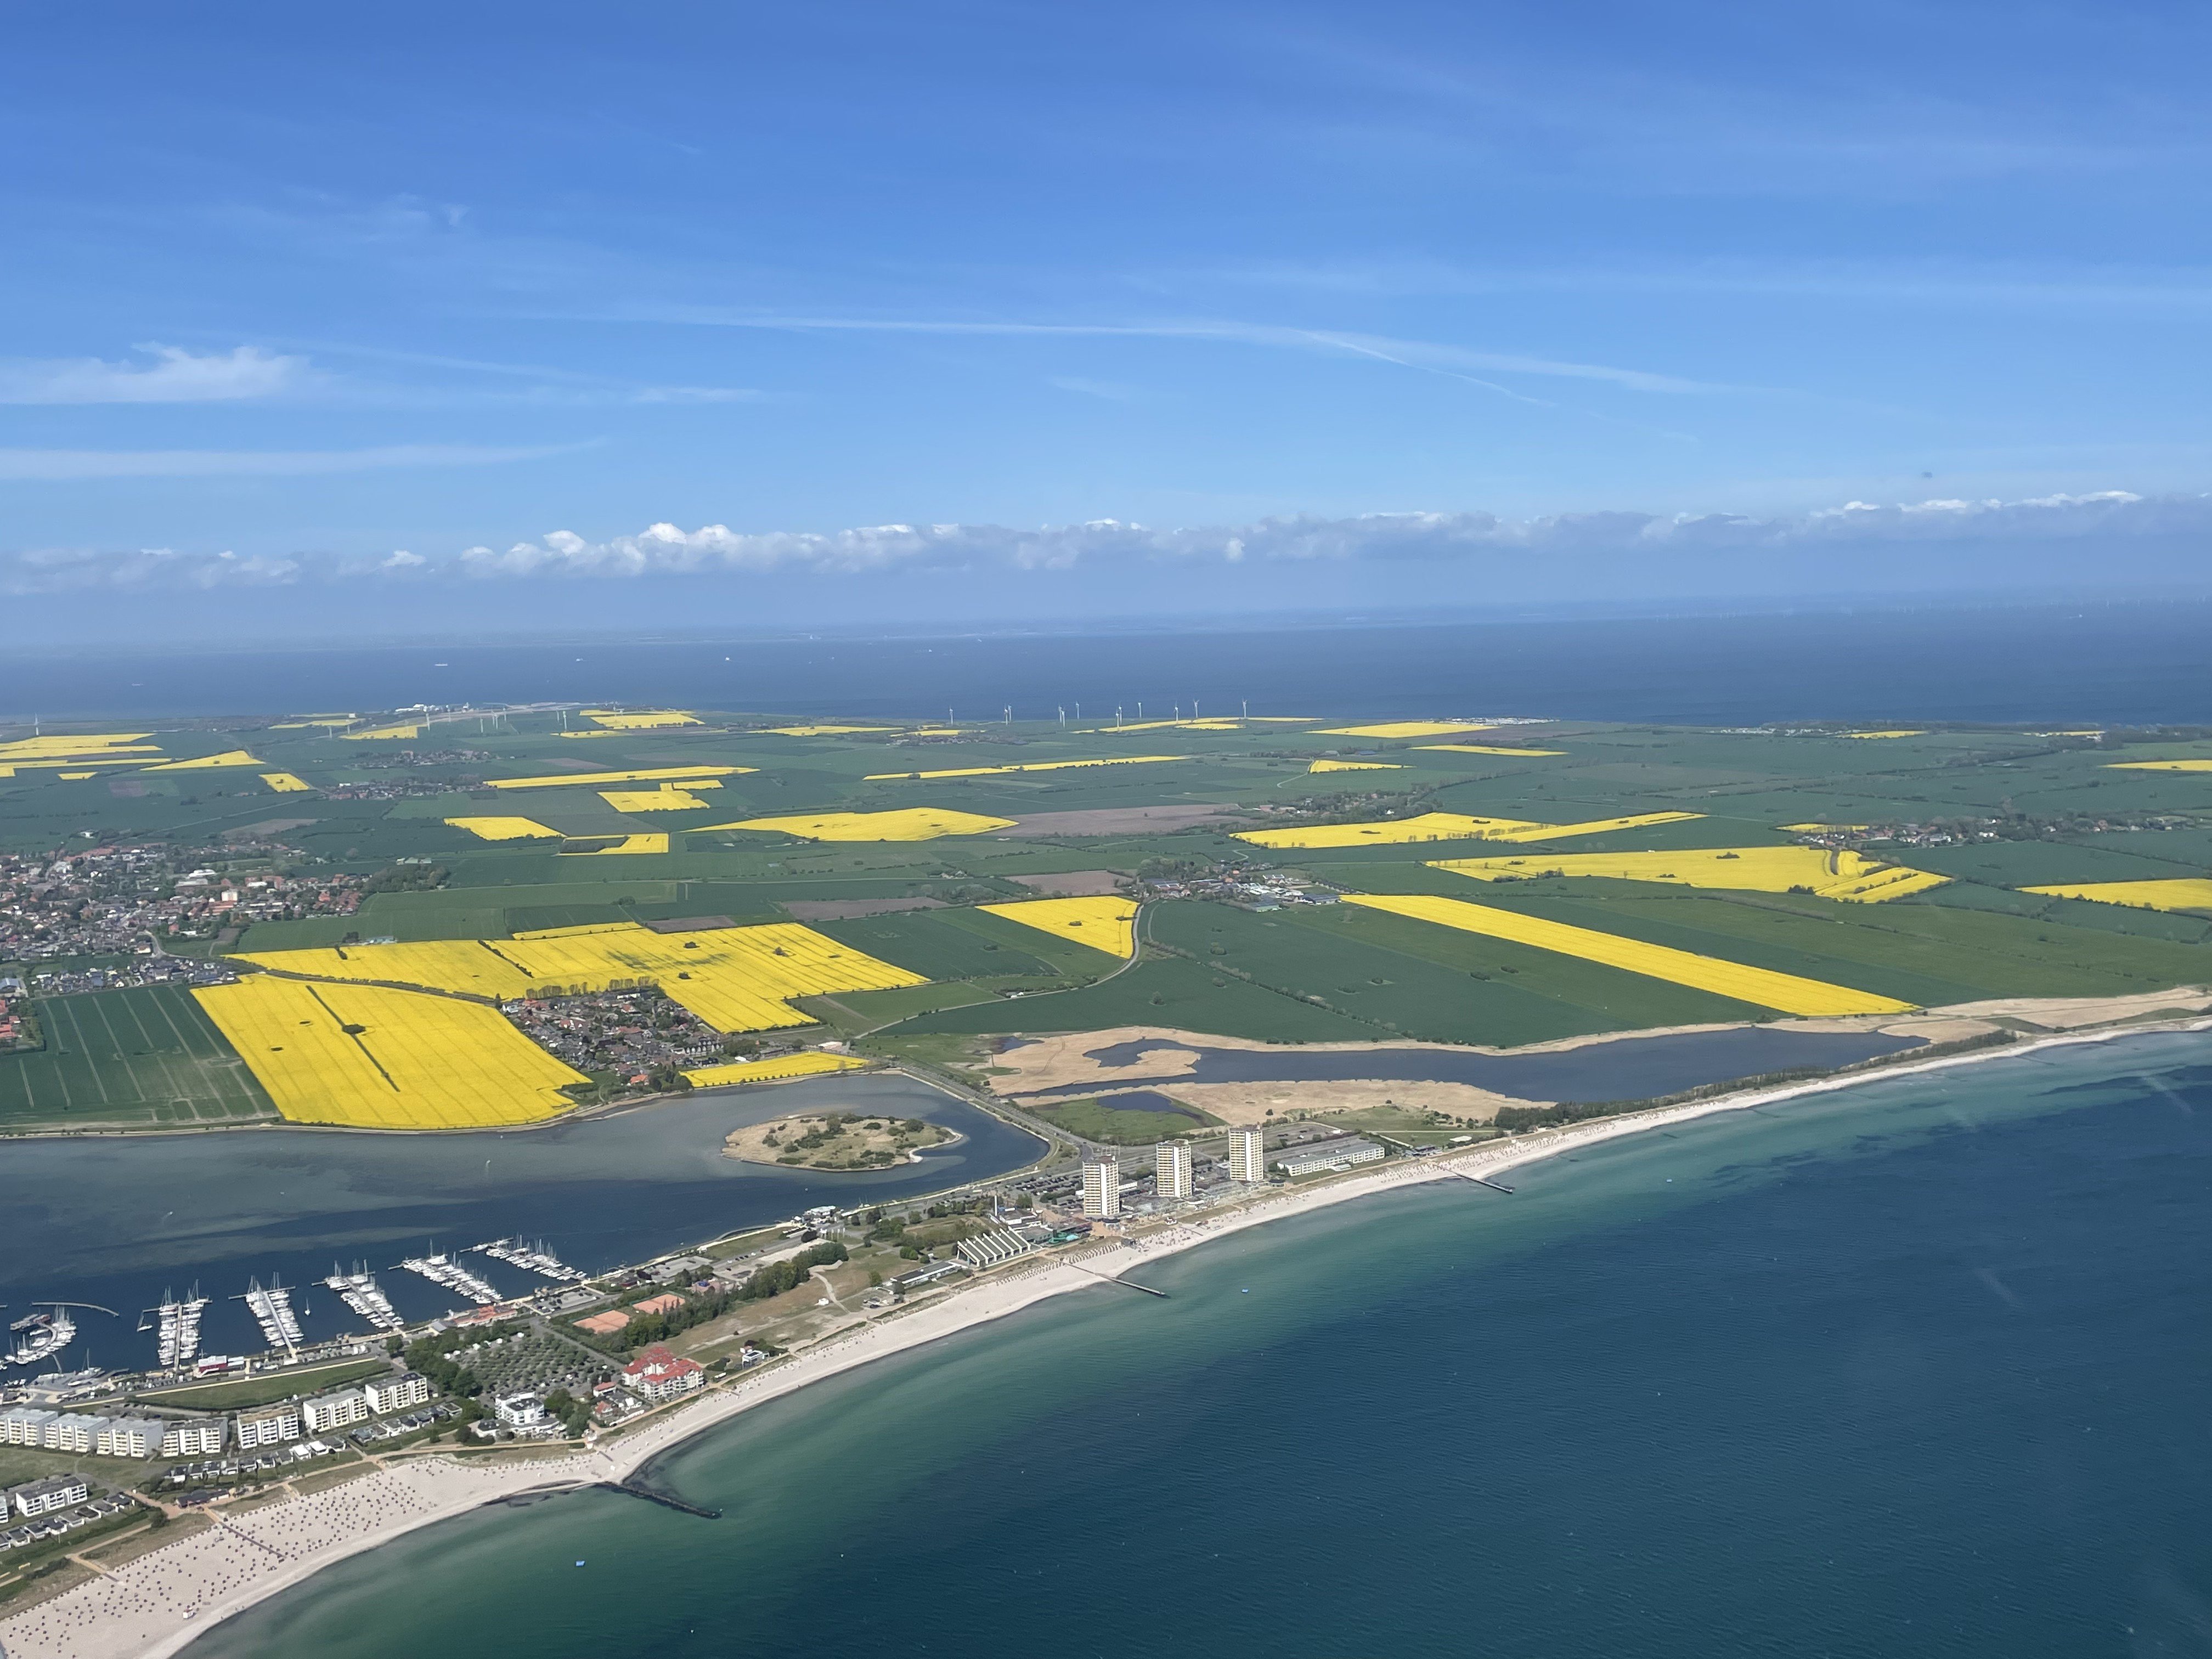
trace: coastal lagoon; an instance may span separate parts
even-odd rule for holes
[[[310,1340],[360,1328],[361,1322],[319,1284],[334,1264],[367,1261],[402,1314],[424,1320],[452,1307],[453,1295],[408,1273],[381,1271],[433,1248],[457,1250],[509,1234],[543,1240],[569,1264],[593,1273],[825,1205],[894,1200],[1002,1174],[1042,1156],[1043,1141],[939,1090],[899,1074],[874,1074],[715,1091],[528,1129],[418,1134],[287,1128],[0,1141],[0,1302],[21,1310],[35,1297],[100,1304],[123,1316],[82,1316],[70,1363],[151,1364],[154,1337],[137,1332],[138,1310],[195,1283],[213,1299],[203,1325],[206,1353],[258,1352],[264,1345],[238,1296],[251,1276],[306,1286],[304,1326]],[[927,1117],[961,1137],[893,1170],[845,1174],[784,1170],[724,1157],[721,1140],[733,1128],[796,1112],[848,1109]],[[467,1265],[507,1294],[545,1283],[518,1269],[472,1255]]]
[[[726,1514],[708,1522],[603,1490],[471,1513],[343,1563],[203,1637],[191,1659],[357,1659],[947,1651],[1098,1641],[1135,1654],[1620,1656],[2151,1653],[2202,1650],[2212,1554],[2212,1040],[2151,1035],[1867,1083],[1596,1145],[1514,1171],[1512,1196],[1446,1181],[1259,1227],[1144,1269],[1166,1301],[1103,1284],[763,1406],[663,1457],[651,1479]]]

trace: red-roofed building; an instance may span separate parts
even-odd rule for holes
[[[704,1370],[694,1361],[676,1356],[664,1346],[656,1345],[647,1347],[637,1360],[624,1368],[623,1382],[629,1391],[649,1402],[661,1403],[704,1387]]]

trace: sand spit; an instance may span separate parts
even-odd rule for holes
[[[2199,1018],[2040,1039],[1841,1078],[1761,1090],[1522,1136],[1437,1158],[1401,1161],[1306,1188],[1270,1190],[1248,1202],[1171,1224],[1149,1234],[1017,1267],[848,1331],[691,1402],[600,1449],[495,1464],[440,1454],[392,1462],[376,1473],[326,1491],[218,1518],[218,1523],[0,1620],[0,1646],[11,1659],[157,1659],[179,1653],[206,1629],[336,1562],[441,1519],[526,1494],[625,1480],[658,1454],[740,1413],[826,1377],[938,1340],[1247,1228],[1457,1174],[1492,1176],[1581,1146],[1789,1099],[2136,1035],[2212,1029],[2212,1020]]]

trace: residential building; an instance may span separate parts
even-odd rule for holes
[[[219,1416],[204,1419],[163,1423],[159,1453],[168,1457],[191,1457],[216,1455],[222,1452],[227,1437],[227,1421]]]
[[[43,1449],[80,1453],[93,1453],[98,1431],[107,1425],[107,1419],[63,1413],[57,1414],[43,1425],[40,1443]]]
[[[518,1393],[496,1399],[494,1403],[494,1418],[500,1425],[516,1430],[535,1429],[546,1421],[544,1405],[541,1396],[528,1393]]]
[[[89,1483],[81,1476],[64,1474],[49,1477],[9,1488],[0,1501],[0,1515],[10,1509],[26,1518],[59,1510],[86,1501],[89,1495]]]
[[[307,1432],[319,1434],[366,1420],[372,1413],[364,1392],[359,1389],[343,1389],[312,1398],[305,1401],[301,1413]]]
[[[1230,1136],[1229,1166],[1231,1180],[1241,1183],[1259,1184],[1266,1182],[1265,1130],[1258,1127],[1241,1127],[1231,1129]]]
[[[1288,1176],[1297,1176],[1381,1160],[1385,1156],[1382,1146],[1359,1137],[1345,1137],[1279,1151],[1273,1162]]]
[[[303,1423],[299,1406],[292,1401],[239,1413],[234,1420],[235,1442],[240,1450],[289,1443],[301,1438]]]
[[[632,1393],[650,1402],[658,1403],[688,1394],[704,1386],[704,1370],[692,1360],[678,1357],[664,1346],[654,1345],[647,1348],[638,1359],[623,1369],[623,1383]]]
[[[1179,1140],[1158,1143],[1155,1152],[1156,1194],[1160,1200],[1188,1200],[1194,1194],[1193,1163],[1190,1146]]]
[[[1117,1218],[1121,1213],[1120,1197],[1121,1174],[1118,1158],[1110,1155],[1086,1158],[1082,1166],[1083,1204],[1085,1217],[1107,1219]]]
[[[143,1419],[118,1419],[106,1420],[95,1434],[94,1449],[96,1455],[149,1459],[158,1452],[163,1441],[163,1424]]]
[[[43,1444],[43,1426],[58,1414],[52,1410],[18,1406],[0,1413],[0,1444],[36,1447]]]
[[[380,1414],[427,1403],[432,1395],[428,1379],[410,1371],[402,1376],[373,1378],[362,1385],[362,1392],[372,1412]]]

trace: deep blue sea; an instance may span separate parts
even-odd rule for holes
[[[1528,620],[1414,625],[1223,628],[1204,632],[1032,633],[921,639],[671,640],[654,643],[452,643],[437,646],[39,655],[27,640],[0,656],[0,720],[40,714],[149,717],[380,709],[421,703],[589,701],[878,716],[1052,719],[1055,710],[1168,714],[1173,706],[1279,715],[1503,714],[1728,725],[1795,720],[2153,723],[2212,719],[2212,603],[1899,610],[1651,619]]]
[[[1262,1227],[1147,1268],[1167,1301],[1101,1285],[763,1407],[663,1459],[655,1479],[726,1514],[703,1521],[602,1490],[461,1517],[339,1566],[204,1637],[191,1659],[517,1659],[1054,1652],[1248,1659],[1392,1655],[1546,1659],[1736,1656],[2141,1656],[2212,1651],[2212,1042],[2169,1035],[1996,1060],[1931,1078],[1890,1079],[1635,1138],[1517,1171],[1512,1197],[1449,1182]]]

